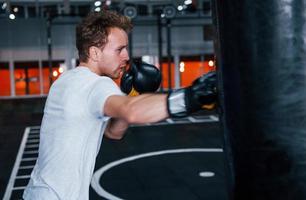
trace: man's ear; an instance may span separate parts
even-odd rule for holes
[[[99,49],[97,47],[93,46],[89,47],[89,59],[93,60],[94,61],[98,61],[99,59]]]

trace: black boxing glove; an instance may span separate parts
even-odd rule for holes
[[[201,109],[205,105],[211,105],[217,101],[216,76],[216,72],[210,72],[195,80],[190,87],[189,87],[172,92],[168,93],[167,104],[168,112],[170,117],[184,117],[192,113]]]
[[[120,84],[120,87],[123,92],[129,95],[134,96],[138,94],[136,93],[143,94],[141,93],[155,92],[159,87],[161,83],[161,73],[159,69],[153,65],[151,65],[147,63],[139,61],[135,61],[131,63],[130,67],[122,76]]]

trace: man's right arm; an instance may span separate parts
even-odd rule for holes
[[[104,111],[105,115],[115,118],[120,118],[131,124],[151,123],[155,122],[160,121],[168,117],[167,104],[167,94],[154,94],[148,93],[150,94],[144,94],[137,96],[132,97],[128,96],[124,96],[114,95],[109,97],[106,101],[104,107]]]
[[[168,117],[184,117],[200,109],[204,105],[208,105],[216,102],[217,95],[216,86],[216,74],[212,72],[200,77],[194,81],[192,85],[186,88],[175,91],[168,94],[164,94],[148,93],[133,97],[129,96],[125,96],[113,95],[108,98],[104,106],[104,113],[111,117],[124,119],[126,122],[135,124],[140,123],[150,123],[160,121]]]

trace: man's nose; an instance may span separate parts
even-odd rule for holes
[[[125,50],[124,53],[124,59],[127,61],[129,61],[130,57],[129,58],[129,54],[127,50]]]

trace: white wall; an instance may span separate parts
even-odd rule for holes
[[[45,19],[20,19],[12,20],[0,19],[0,61],[18,61],[41,60],[48,60],[47,43],[47,27]],[[185,21],[180,25],[180,21],[175,21],[171,31],[172,42],[171,49],[173,55],[200,55],[213,53],[213,45],[212,41],[203,41],[203,29],[202,25],[206,23],[212,23],[209,19],[201,19],[194,23],[194,21]],[[59,18],[56,24],[52,24],[52,58],[55,60],[65,60],[68,66],[73,58],[77,58],[77,51],[75,47],[75,25],[77,21],[70,22],[66,20],[61,21]],[[149,25],[143,24],[139,26],[135,25],[133,31],[133,57],[139,57],[142,55],[158,55],[158,49],[157,26],[154,24]],[[167,52],[166,49],[166,28],[163,28],[162,32],[163,36],[163,54],[165,57]]]

